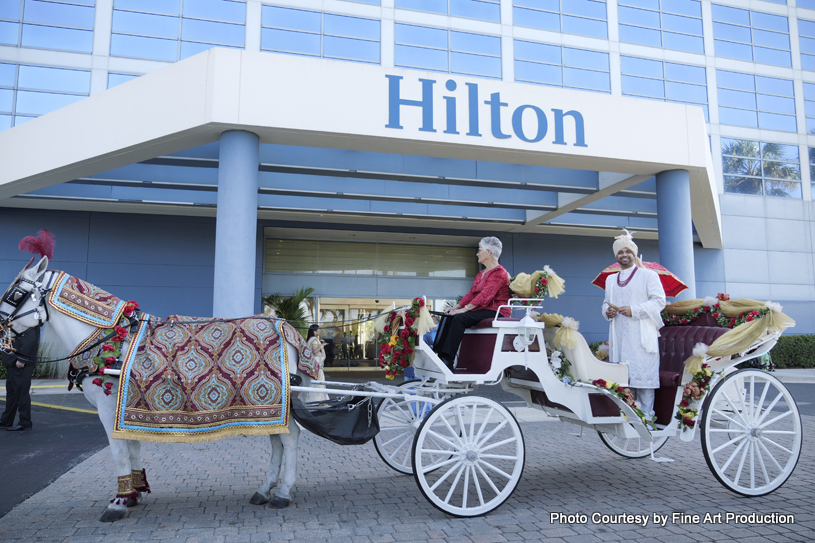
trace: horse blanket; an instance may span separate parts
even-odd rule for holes
[[[143,319],[123,356],[122,374],[119,383],[113,438],[163,442],[194,442],[209,441],[235,435],[264,435],[288,432],[289,402],[289,363],[284,343],[290,343],[299,348],[303,338],[284,321],[262,316],[228,320],[217,320],[172,315],[163,321],[153,318]]]
[[[111,328],[118,323],[126,302],[115,296],[89,283],[59,270],[47,302],[58,311],[88,324],[102,328]]]

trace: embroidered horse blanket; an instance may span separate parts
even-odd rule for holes
[[[123,356],[122,374],[120,378],[113,434],[114,438],[164,442],[203,442],[236,435],[263,435],[288,432],[289,400],[289,363],[285,344],[291,342],[298,348],[302,338],[287,322],[263,316],[214,321],[208,319],[173,315],[163,321],[153,318],[143,319]]]
[[[319,369],[313,355],[300,334],[287,322],[262,315],[238,319],[218,320],[173,315],[164,320],[143,314],[139,325],[127,338],[128,347],[122,354],[122,372],[119,383],[113,438],[166,442],[198,442],[215,440],[234,435],[264,435],[288,432],[289,400],[289,363],[285,344],[293,346],[298,353],[298,370],[316,379]],[[60,271],[47,301],[58,311],[98,328],[72,352],[71,363],[74,368],[95,371],[97,366],[92,358],[103,356],[101,344],[83,353],[120,322],[125,302],[98,287]]]

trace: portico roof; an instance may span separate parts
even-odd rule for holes
[[[599,172],[594,186],[551,188],[558,193],[555,206],[525,206],[526,220],[503,226],[504,231],[539,232],[554,219],[626,190],[662,171],[680,169],[689,171],[694,227],[704,247],[721,248],[721,230],[717,191],[703,113],[698,107],[461,76],[309,58],[225,49],[213,49],[123,84],[0,133],[0,205],[18,205],[22,200],[13,197],[146,161],[174,160],[168,155],[217,141],[224,130],[246,130],[258,134],[262,143],[482,161]],[[485,181],[439,177],[421,182],[484,185]],[[344,176],[365,178],[364,172],[348,170]]]

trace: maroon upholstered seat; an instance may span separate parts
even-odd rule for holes
[[[710,317],[712,321],[701,319],[688,325],[676,326],[665,326],[660,331],[659,345],[660,357],[660,388],[656,393],[654,408],[657,415],[657,422],[661,424],[669,424],[675,404],[677,388],[680,384],[685,362],[692,354],[694,346],[699,342],[709,345],[730,329],[720,327],[708,313],[703,317]],[[700,326],[696,322],[715,323],[715,326],[704,325]]]
[[[488,333],[474,334],[465,333],[459,349],[457,365],[453,373],[480,374],[486,374],[490,369],[497,339],[497,334]],[[501,348],[501,352],[516,352],[513,344],[516,334],[505,334]],[[484,319],[469,329],[483,329],[492,327],[493,319]],[[537,340],[529,348],[529,352],[540,352],[540,347]],[[501,318],[501,320],[514,321],[520,321],[520,319]]]

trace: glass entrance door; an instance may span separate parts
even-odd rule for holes
[[[406,299],[331,298],[323,297],[318,300],[320,326],[323,330],[321,337],[329,344],[326,348],[326,367],[344,368],[359,371],[367,369],[378,369],[378,335],[374,329],[374,321],[379,314],[394,307],[409,305],[412,300]]]

